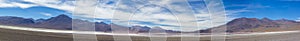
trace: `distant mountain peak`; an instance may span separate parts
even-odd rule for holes
[[[283,18],[281,19],[277,20],[279,21],[291,21]]]
[[[23,25],[29,25],[34,23],[33,19],[29,18],[16,17],[10,16],[1,16],[0,19],[0,24],[9,25],[20,25],[18,24]]]
[[[249,18],[244,17],[235,19],[236,20],[260,20],[256,18]]]
[[[7,16],[0,16],[1,19],[12,19],[10,18],[19,19],[24,19],[26,18],[19,17]]]
[[[71,19],[69,16],[62,14],[55,17],[51,17],[53,18],[48,19],[48,21],[72,21],[72,17]]]
[[[268,21],[271,21],[271,19],[265,17],[260,20]]]
[[[62,14],[55,17],[58,18],[72,18],[64,14]]]
[[[258,18],[249,18],[243,17],[241,18],[237,18],[233,20],[222,26],[217,27],[206,30],[208,31],[212,29],[216,29],[220,28],[225,27],[227,28],[227,32],[244,32],[242,31],[248,32],[246,31],[253,32],[251,31],[255,32],[257,30],[261,31],[261,32],[273,30],[273,28],[280,30],[286,29],[292,27],[298,27],[296,26],[300,24],[292,20],[283,19],[277,20],[272,20],[268,18],[256,19]],[[265,29],[260,29],[260,28],[264,28]],[[276,31],[275,29],[274,31]]]
[[[103,22],[96,22],[96,24],[102,24],[109,25],[107,23]]]
[[[260,21],[259,19],[255,18],[251,18],[241,17],[243,18],[238,18],[231,21],[226,24],[229,25],[234,25],[241,24],[245,24],[250,22],[251,23],[256,23]]]
[[[159,27],[153,27],[152,29],[164,30],[163,28]]]

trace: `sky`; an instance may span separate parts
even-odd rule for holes
[[[88,5],[84,4],[81,8],[81,5],[75,2],[79,0],[0,0],[0,16],[14,16],[27,18],[40,19],[40,18],[45,19],[57,16],[57,15],[64,14],[71,16],[74,18],[93,21],[100,22],[112,23],[124,26],[132,26],[137,25],[153,27],[160,27],[164,29],[170,30],[187,31],[192,31],[202,29],[212,28],[213,27],[222,25],[233,19],[242,17],[255,18],[269,18],[275,20],[284,18],[285,19],[300,21],[300,13],[299,15],[300,7],[300,0],[222,0],[221,3],[223,4],[216,4],[220,7],[225,7],[220,9],[221,11],[215,12],[217,13],[221,12],[221,15],[212,15],[209,11],[208,6],[213,5],[215,4],[213,3],[207,3],[206,4],[204,0],[105,0],[87,1],[90,2],[86,4],[91,4],[93,5]],[[227,20],[223,20],[217,21],[212,22],[212,20],[215,20],[219,18],[224,18],[225,15],[226,19]],[[222,16],[223,12],[222,10],[225,10],[224,16]],[[217,17],[215,18],[210,18],[212,17]]]

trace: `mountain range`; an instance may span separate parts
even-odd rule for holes
[[[47,19],[39,19],[35,20],[30,18],[26,18],[9,16],[0,16],[0,25],[20,26],[27,27],[43,28],[52,29],[65,30],[84,29],[86,29],[82,27],[87,27],[94,26],[91,28],[96,28],[93,30],[103,32],[117,32],[121,33],[125,31],[129,31],[131,33],[144,33],[151,32],[151,30],[155,30],[164,31],[168,33],[180,33],[181,31],[166,30],[161,28],[162,27],[157,27],[139,26],[139,25],[128,27],[118,25],[114,24],[113,23],[109,24],[102,22],[91,22],[83,20],[77,19],[73,19],[66,15],[61,15]],[[231,21],[223,25],[207,29],[195,31],[193,32],[209,33],[212,31],[221,31],[221,29],[222,29],[227,32],[231,33],[240,32],[264,32],[281,31],[296,30],[300,30],[300,22],[298,22],[291,20],[283,19],[277,20],[273,20],[266,18],[259,19],[255,18],[249,18],[241,17],[243,18],[238,18]],[[115,30],[112,30],[113,29]],[[225,29],[227,30],[224,30]]]
[[[241,17],[243,18],[238,18],[231,21],[224,25],[218,26],[219,27],[214,27],[209,29],[203,30],[206,32],[215,31],[222,30],[230,33],[239,32],[266,32],[281,31],[289,31],[296,30],[300,30],[300,22],[295,21],[291,20],[284,19],[274,20],[273,20],[266,18],[259,19],[255,18],[249,18]],[[224,30],[225,29],[227,30]]]
[[[77,19],[73,19],[66,15],[62,15],[64,14],[61,15],[47,19],[38,19],[36,20],[29,18],[16,17],[10,16],[1,16],[0,19],[0,25],[18,26],[26,27],[43,28],[51,29],[66,30],[93,30],[103,32],[109,32],[120,33],[124,33],[124,31],[127,31],[131,33],[145,33],[149,32],[152,28],[145,26],[137,26],[139,25],[135,26],[127,27],[118,25],[111,23],[113,24],[109,24],[102,22],[92,22],[84,20]],[[180,31],[165,30],[159,27],[155,29],[159,30],[163,30],[168,32],[169,33],[179,32]],[[90,28],[91,29],[86,29],[86,28]],[[113,29],[115,30],[112,30]]]

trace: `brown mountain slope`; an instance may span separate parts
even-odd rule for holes
[[[231,21],[224,25],[208,29],[206,30],[209,31],[213,29],[223,28],[225,27],[227,28],[226,32],[265,32],[280,31],[287,31],[296,30],[300,30],[300,22],[295,22],[297,21],[283,19],[279,20],[271,20],[267,18],[260,19],[254,18],[248,18],[242,17],[244,18],[238,18]]]

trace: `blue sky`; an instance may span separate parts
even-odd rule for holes
[[[100,0],[95,6],[96,12],[93,13],[95,14],[91,14],[91,12],[75,12],[76,10],[74,12],[75,5],[74,7],[75,1],[73,0],[0,0],[0,16],[14,16],[37,19],[42,18],[46,19],[52,17],[62,14],[65,14],[70,16],[74,16],[75,18],[86,19],[86,20],[95,19],[97,19],[93,21],[106,22],[110,23],[110,20],[117,20],[113,23],[125,26],[140,25],[154,27],[161,27],[165,29],[174,30],[181,30],[177,28],[190,28],[193,30],[203,29],[221,25],[227,22],[221,21],[219,21],[223,23],[219,23],[214,25],[208,25],[210,18],[205,2],[202,0],[164,0],[153,1],[145,0],[129,0],[125,1],[111,0]],[[228,20],[231,20],[235,18],[243,17],[256,18],[262,18],[266,17],[272,19],[281,19],[283,18],[293,20],[299,20],[300,16],[299,12],[300,10],[300,0],[223,0],[223,4],[221,4],[225,6],[226,13],[228,17],[227,21]],[[123,21],[127,19],[121,19],[124,17],[114,17],[112,16],[121,15],[129,15],[133,14],[134,12],[135,16],[131,16],[133,20],[127,21]],[[187,19],[180,22],[187,22],[187,25],[182,24],[178,24],[176,19],[174,15],[177,15]],[[127,24],[127,22],[129,22],[132,24]],[[223,17],[221,16],[214,16],[217,17]]]
[[[9,8],[0,8],[0,12],[1,12],[0,16],[15,16],[27,18],[31,18],[38,19],[42,18],[43,19],[47,19],[51,17],[54,17],[61,14],[65,14],[69,15],[71,14],[68,14],[64,11],[56,9],[44,7],[33,7],[24,9],[15,7],[11,7]]]
[[[235,0],[225,0],[224,2],[225,6],[227,6],[226,10],[246,10],[246,11],[238,13],[235,15],[233,16],[240,17],[246,17],[257,18],[261,18],[265,17],[273,19],[281,19],[283,18],[293,20],[297,20],[300,16],[299,12],[300,8],[300,1],[298,0],[237,0],[239,1]]]

